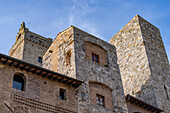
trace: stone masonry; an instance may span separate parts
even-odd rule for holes
[[[99,111],[108,112],[112,112],[112,110],[113,109],[115,112],[125,112],[127,109],[124,97],[122,83],[120,75],[119,68],[116,61],[117,59],[116,52],[114,46],[95,37],[73,26],[71,26],[71,27],[58,34],[58,35],[44,56],[44,61],[43,65],[44,67],[60,73],[68,75],[68,76],[76,78],[85,82],[79,90],[79,112],[101,112]],[[90,81],[94,81],[105,84],[107,86],[112,89],[112,96],[113,107],[114,108],[110,109],[103,109],[103,107],[96,106],[96,105],[90,102],[89,87],[89,83]],[[89,49],[86,44],[87,44],[88,41],[88,47],[90,42],[94,50],[94,52],[99,51],[96,53],[101,53],[100,55],[102,56],[101,60],[101,64],[95,63],[90,60],[88,54],[86,54]],[[66,64],[66,59],[65,55],[67,51],[71,51],[71,58],[70,62],[71,66]],[[81,96],[82,92],[85,96],[85,99],[82,99]],[[105,54],[102,53],[104,52]]]
[[[122,79],[123,83],[124,89],[125,94],[130,94],[135,96],[152,105],[163,109],[167,113],[170,111],[169,106],[170,106],[169,97],[170,80],[169,65],[168,59],[165,51],[164,47],[159,30],[159,29],[154,26],[145,20],[141,17],[137,15],[127,24],[112,38],[111,38],[109,42],[115,46],[116,48],[118,58],[118,62],[120,69]]]
[[[41,57],[41,59],[51,44],[52,43],[52,39],[43,37],[30,31],[29,30],[29,29],[25,27],[25,23],[23,22],[20,29],[18,34],[16,38],[16,42],[15,43],[9,52],[9,56],[11,56],[15,58],[20,59],[24,61],[29,62],[36,65],[41,66],[43,66],[41,65],[43,64],[38,62],[38,58]]]
[[[169,98],[170,94],[170,72],[169,63],[161,37],[159,29],[148,22],[138,15],[136,15],[133,19],[126,24],[117,34],[110,39],[109,43],[102,40],[96,37],[73,26],[71,26],[58,34],[54,41],[50,38],[46,38],[30,31],[26,27],[24,22],[22,23],[14,45],[9,52],[9,58],[14,57],[17,62],[21,62],[25,64],[25,66],[20,63],[16,64],[0,57],[0,93],[0,106],[0,110],[2,109],[3,113],[8,113],[9,109],[3,105],[10,107],[14,111],[18,113],[42,113],[55,112],[62,108],[62,112],[85,113],[135,113],[133,112],[149,113],[154,112],[155,109],[159,111],[164,110],[164,113],[168,113],[170,104]],[[17,73],[21,73],[24,75],[26,82],[26,90],[24,91],[17,90],[13,88],[13,76]],[[65,101],[60,99],[60,88],[65,89],[67,93]],[[127,102],[126,95],[132,95],[131,99]],[[134,100],[142,105],[135,104],[133,98],[137,98]],[[50,74],[48,73],[55,73],[61,76],[59,76]],[[82,82],[81,87],[76,81]],[[74,87],[75,83],[80,87]],[[28,66],[32,64],[32,68]],[[36,70],[33,68],[39,68]]]

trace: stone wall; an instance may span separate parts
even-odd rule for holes
[[[78,95],[78,112],[88,113],[89,112],[122,112],[126,112],[127,110],[126,104],[125,102],[123,90],[122,83],[120,75],[119,68],[116,62],[117,62],[116,52],[114,46],[87,33],[78,29],[73,26],[71,26],[62,32],[58,34],[56,38],[52,44],[47,51],[43,58],[43,67],[66,75],[72,77],[76,78],[85,82],[79,90]],[[110,98],[113,104],[111,109],[107,109],[99,106],[90,101],[89,82],[92,81],[98,82],[104,84],[112,90],[111,95],[112,98]],[[91,52],[87,52],[91,50],[95,52],[99,52],[101,54],[99,54],[102,59],[101,60],[101,65],[100,63],[96,63],[90,60]],[[71,56],[70,61],[70,65],[67,64],[67,59],[66,55],[68,51],[70,52]],[[91,43],[89,47],[85,46],[85,42]]]
[[[22,110],[22,112],[26,112],[30,110],[43,113],[48,112],[46,111],[52,112],[57,109],[57,106],[75,111],[78,107],[78,112],[82,113],[97,112],[107,113],[118,112],[127,112],[127,105],[125,101],[124,95],[129,94],[134,96],[156,107],[163,109],[168,113],[170,104],[169,101],[170,95],[169,77],[170,73],[168,60],[160,34],[159,29],[152,25],[141,17],[137,15],[114,36],[108,43],[73,26],[70,27],[59,33],[52,43],[52,39],[43,37],[30,31],[25,27],[25,23],[22,23],[14,45],[9,52],[10,56],[17,58],[36,65],[41,66],[50,70],[84,81],[84,84],[79,88],[75,95],[75,90],[70,87],[49,81],[43,78],[40,78],[27,72],[8,67],[4,67],[3,63],[0,66],[0,74],[2,77],[0,87],[4,93],[0,95],[0,103],[6,103],[14,109],[12,110]],[[27,82],[28,86],[26,92],[22,92],[11,88],[12,75],[18,71],[19,71],[25,74],[29,82]],[[104,86],[108,88],[111,94],[112,95],[103,94],[106,98],[106,103],[110,103],[109,106],[103,107],[96,105],[95,94],[102,92],[101,89],[105,90]],[[64,101],[58,100],[58,95],[53,93],[59,92],[59,87],[63,87],[70,92],[68,96],[71,101],[68,100]],[[99,63],[92,61],[92,53],[99,55]],[[103,87],[91,87],[90,83],[97,83],[102,84]],[[43,57],[43,62],[42,64],[38,62],[38,57]],[[5,104],[1,104],[0,109],[7,111],[6,107],[3,108]],[[78,106],[76,103],[76,94],[78,94]],[[77,105],[76,109],[70,104]],[[26,93],[30,90],[29,94]],[[3,90],[7,88],[7,91]],[[132,108],[135,107],[130,105]]]
[[[41,36],[36,34],[29,31],[25,33],[24,47],[24,51],[23,58],[22,60],[36,65],[41,66],[42,66],[42,63],[38,62],[38,58],[41,57],[42,59],[45,53],[48,49],[52,42],[52,39],[48,38],[45,38]]]
[[[170,103],[169,99],[170,95],[170,91],[166,90],[170,88],[170,68],[168,59],[164,46],[161,35],[159,29],[151,24],[145,20],[143,18],[139,17],[139,20],[141,28],[142,35],[146,51],[149,64],[150,67],[154,91],[157,101],[158,107],[163,109],[168,113],[170,110],[169,105],[170,107]],[[145,92],[145,96],[146,94],[148,92]],[[147,99],[143,100],[146,101],[147,101]],[[145,88],[144,86],[143,88]]]
[[[126,112],[127,109],[124,97],[123,88],[120,73],[119,68],[117,64],[117,58],[116,51],[114,46],[108,43],[89,34],[75,27],[74,26],[73,32],[74,30],[74,41],[75,55],[76,75],[77,79],[81,80],[85,82],[80,89],[79,96],[78,100],[79,98],[78,112],[84,112],[82,113],[91,112],[105,112],[109,113],[116,112]],[[90,101],[89,82],[92,81],[104,84],[112,90],[112,98],[113,106],[112,105],[113,110],[108,109],[97,105]],[[105,55],[108,62],[107,67],[101,64],[96,63],[86,58],[86,54],[88,50],[85,50],[85,42],[90,42],[101,47],[102,48],[106,51],[106,55]],[[85,99],[82,99],[81,96],[82,94],[85,95]],[[98,51],[97,49],[96,47],[96,51]]]
[[[73,31],[72,27],[69,27],[69,28],[58,34],[54,41],[45,54],[43,58],[43,67],[54,71],[57,72],[67,75],[71,77],[76,78],[75,73],[75,61],[74,46],[73,35]],[[70,53],[70,63],[68,66],[67,62],[66,55],[69,51]]]
[[[18,68],[10,67],[8,66],[0,63],[0,73],[1,77],[0,82],[0,109],[2,113],[10,113],[10,110],[7,108],[10,107],[12,111],[14,111],[18,113],[52,113],[50,112],[56,113],[60,112],[71,113],[77,112],[78,108],[76,96],[76,89],[65,84],[60,83],[52,80],[47,79],[49,78],[44,78],[40,76],[35,75],[29,72],[17,69]],[[23,73],[26,79],[26,87],[25,91],[21,91],[13,88],[13,77],[15,73]],[[66,100],[61,100],[59,94],[60,87],[66,90]]]
[[[22,31],[20,28],[20,30],[17,36],[16,35],[16,40],[14,44],[10,50],[9,51],[9,56],[19,59],[21,59],[22,61],[23,57],[24,45],[24,39],[25,35],[24,28]]]
[[[169,71],[169,65],[165,50],[163,46],[163,43],[158,29],[145,20],[139,16],[137,15],[127,24],[113,37],[108,41],[116,47],[118,62],[122,78],[124,89],[125,94],[128,94],[133,95],[137,97],[150,104],[160,108],[165,109],[165,112],[168,112],[169,110],[170,109],[166,107],[170,105],[165,97],[165,91],[163,91],[163,87],[165,83],[169,88],[168,83],[170,82],[168,81]]]
[[[30,31],[25,27],[25,23],[22,23],[21,25],[21,29],[20,27],[19,32],[16,38],[16,41],[12,48],[11,48],[9,52],[9,56],[25,61],[39,66],[43,66],[41,65],[43,64],[38,62],[38,57],[43,57],[43,56],[51,44],[52,43],[52,39],[43,37]]]

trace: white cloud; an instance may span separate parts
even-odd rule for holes
[[[79,27],[79,28],[84,30],[88,32],[101,38],[100,33],[99,35],[99,30],[94,23],[95,22],[93,22],[89,19],[88,15],[91,14],[95,13],[96,9],[97,8],[93,6],[93,7],[89,5],[92,4],[96,3],[96,0],[86,0],[88,1],[81,0],[77,1],[79,0],[73,0],[73,5],[70,10],[69,13],[69,15],[68,20],[70,25],[73,25]]]

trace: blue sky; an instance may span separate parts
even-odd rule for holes
[[[8,54],[9,49],[11,48],[15,41],[15,38],[22,22],[25,21],[26,25],[29,29],[29,30],[39,34],[46,37],[55,38],[59,32],[67,28],[71,25],[73,25],[104,40],[108,42],[110,38],[114,36],[121,28],[137,14],[138,14],[159,28],[162,36],[166,51],[170,59],[170,27],[170,0],[0,0],[0,53]]]

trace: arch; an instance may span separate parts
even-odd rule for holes
[[[98,84],[106,88],[111,91],[112,91],[112,88],[111,88],[105,84],[97,81],[89,81],[89,85],[90,83],[97,84]]]
[[[20,73],[15,73],[15,75],[13,77],[13,88],[18,90],[25,91],[26,82],[26,78],[25,78],[24,74]]]
[[[95,81],[90,81],[89,83],[90,99],[91,103],[96,105],[97,106],[105,107],[105,108],[113,110],[113,102],[112,93],[112,89],[106,85],[102,83]]]
[[[88,41],[84,41],[85,44],[91,44],[100,48],[105,51],[106,51],[103,47],[95,43]]]

